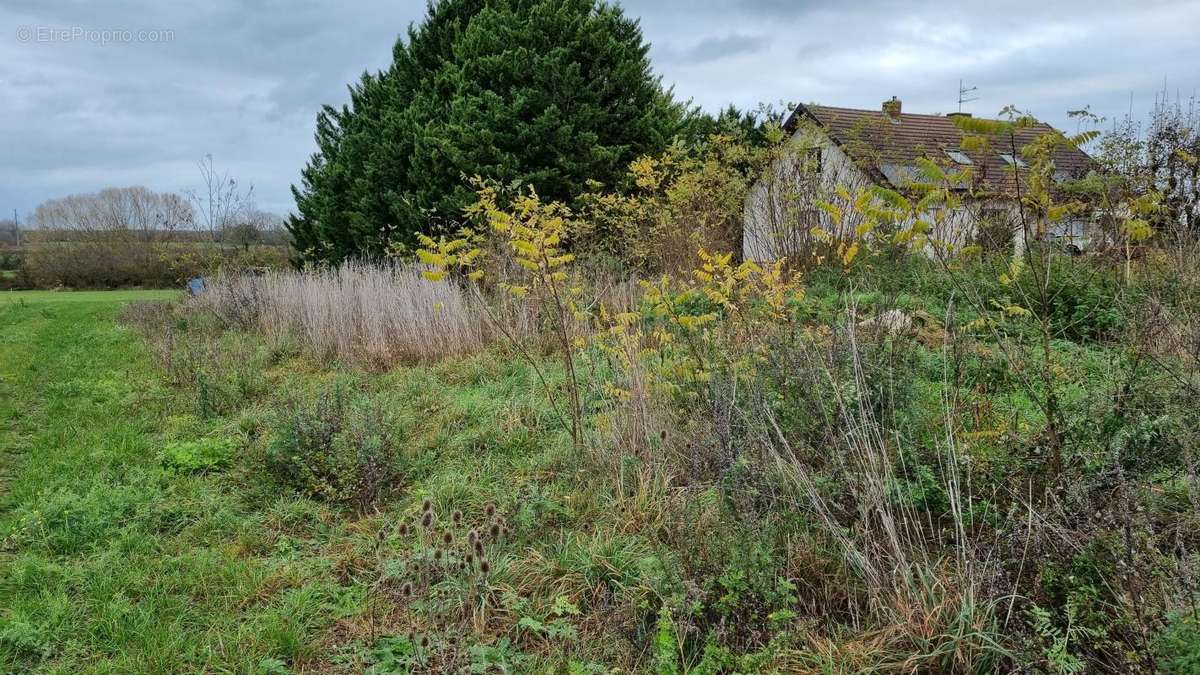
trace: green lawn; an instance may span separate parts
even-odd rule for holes
[[[151,365],[139,336],[113,322],[124,301],[173,297],[169,290],[73,293],[25,292],[0,294],[0,443],[3,481],[0,496],[0,672],[107,672],[254,671],[267,653],[293,657],[306,641],[312,597],[279,592],[303,575],[287,563],[273,564],[246,551],[254,529],[253,514],[229,496],[229,481],[220,477],[176,475],[162,468],[157,452],[170,440],[221,433],[220,424],[204,425],[174,409],[173,397]]]
[[[110,291],[58,291],[34,290],[32,291],[0,291],[0,305],[11,302],[39,303],[82,302],[111,306],[115,303],[121,303],[137,300],[160,300],[181,297],[183,291],[175,290],[132,290]]]
[[[0,672],[105,673],[229,672],[247,673],[362,672],[372,663],[412,662],[408,631],[432,630],[392,600],[382,605],[369,597],[383,575],[399,573],[424,551],[421,542],[394,536],[380,549],[376,533],[419,516],[422,500],[429,497],[447,522],[453,509],[466,513],[459,542],[490,502],[511,519],[514,540],[489,545],[496,564],[492,581],[448,579],[442,592],[456,619],[436,637],[460,670],[476,659],[530,673],[568,662],[577,648],[601,659],[606,649],[628,654],[628,645],[570,640],[555,646],[531,633],[520,649],[508,645],[522,611],[545,618],[544,604],[611,585],[641,599],[637,560],[656,560],[643,538],[615,532],[615,512],[561,463],[566,436],[549,422],[533,373],[488,354],[438,367],[401,369],[379,377],[328,369],[293,354],[273,352],[243,335],[226,336],[210,373],[256,379],[240,389],[213,378],[211,390],[169,385],[141,334],[115,320],[128,300],[172,298],[172,291],[0,294]],[[387,413],[402,447],[403,477],[386,500],[366,514],[301,497],[263,473],[262,446],[282,401],[336,385],[371,395]],[[199,447],[234,449],[234,456],[218,467],[194,471],[167,456]],[[473,620],[517,584],[534,600],[518,600],[473,629]],[[435,667],[423,656],[414,673]],[[407,665],[375,672],[408,672]]]

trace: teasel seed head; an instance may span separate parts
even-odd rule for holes
[[[496,509],[495,504],[490,503],[485,506],[485,514],[489,519],[495,515]]]
[[[490,528],[489,531],[490,536],[494,539],[498,537],[501,531],[501,526],[497,523],[493,523]]]
[[[429,498],[425,498],[422,503],[422,511],[427,512],[431,511],[432,507],[432,503]]]
[[[453,541],[453,535],[448,531],[443,533],[442,540],[443,544],[449,546]]]
[[[434,518],[433,517],[433,513],[427,510],[422,518],[422,526],[427,530],[432,526]]]
[[[485,559],[481,559],[479,565],[480,572],[485,575],[490,572],[490,563]]]
[[[462,510],[455,510],[452,514],[452,521],[455,525],[459,525],[461,523],[463,516]]]
[[[409,533],[409,526],[407,522],[402,522],[398,528],[399,534],[403,537],[407,537]]]
[[[476,530],[471,530],[468,534],[467,540],[469,544],[473,546],[476,544],[478,536]]]
[[[474,561],[474,553],[467,553],[465,556],[464,561],[466,565],[473,565]]]

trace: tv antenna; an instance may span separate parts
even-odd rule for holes
[[[980,96],[971,96],[972,93],[977,92],[978,87],[974,86],[966,89],[961,78],[959,82],[958,101],[958,112],[962,112],[962,104],[978,100],[979,100]]]

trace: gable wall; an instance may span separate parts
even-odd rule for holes
[[[816,225],[843,242],[851,239],[857,223],[852,215],[843,223],[834,223],[830,215],[816,207],[816,201],[824,200],[838,205],[850,214],[850,206],[836,195],[837,187],[844,187],[852,195],[875,182],[854,163],[844,151],[815,126],[802,125],[792,139],[796,153],[802,156],[808,149],[819,148],[821,153],[821,169],[818,181],[798,170],[794,161],[776,161],[770,180],[760,180],[752,189],[745,206],[742,251],[745,259],[763,262],[785,257],[810,255],[812,240],[809,230]],[[974,237],[981,210],[987,209],[1015,216],[1015,207],[1004,200],[991,203],[975,203],[954,210],[932,236],[964,245]]]

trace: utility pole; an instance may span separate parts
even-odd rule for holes
[[[962,104],[978,100],[979,100],[980,96],[969,96],[979,88],[975,86],[966,89],[961,78],[959,82],[958,101],[958,112],[962,113]]]

